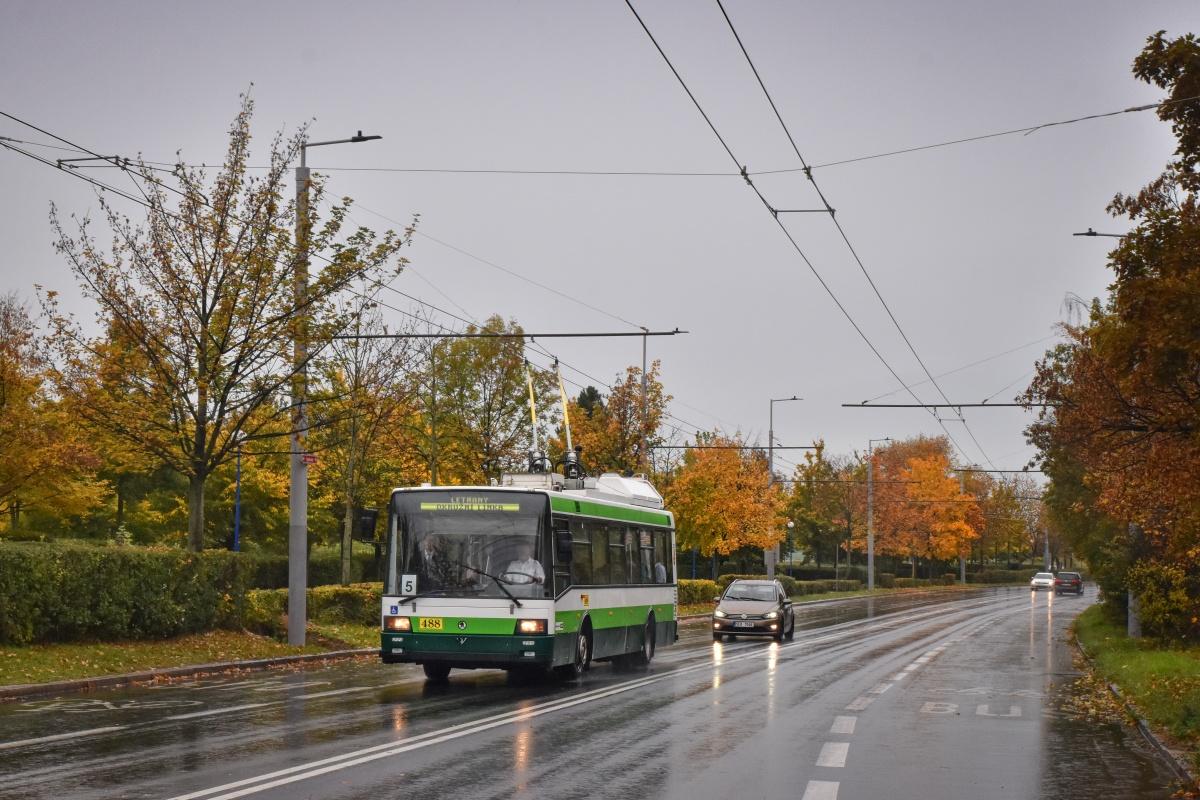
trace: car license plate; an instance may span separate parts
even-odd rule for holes
[[[418,630],[435,630],[439,631],[443,630],[443,620],[440,618],[420,618],[418,622]]]
[[[754,624],[749,621],[734,621],[734,627],[741,628],[752,628]]]

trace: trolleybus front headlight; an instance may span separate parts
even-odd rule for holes
[[[520,634],[544,634],[546,631],[546,620],[542,619],[520,619],[518,623],[517,629]]]
[[[384,617],[384,626],[385,630],[407,632],[411,630],[411,621],[409,617],[391,616]]]

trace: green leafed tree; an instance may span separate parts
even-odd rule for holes
[[[402,268],[399,252],[409,235],[345,229],[349,199],[334,203],[325,217],[310,211],[307,253],[312,254],[315,274],[303,293],[292,288],[300,253],[291,235],[296,209],[288,197],[288,171],[307,135],[304,127],[289,138],[278,132],[255,161],[269,165],[264,172],[250,171],[252,100],[245,96],[230,129],[224,162],[215,172],[178,163],[169,177],[143,163],[131,169],[147,199],[133,219],[100,194],[99,201],[112,244],[104,248],[92,233],[90,219],[64,219],[55,207],[50,213],[58,245],[85,296],[96,304],[98,321],[109,336],[96,336],[60,310],[52,293],[43,293],[43,305],[50,324],[57,390],[67,396],[88,392],[88,402],[77,405],[86,418],[186,477],[188,484],[188,547],[198,550],[205,546],[204,488],[211,473],[232,458],[240,435],[249,440],[279,436],[280,420],[294,426],[287,398],[294,377],[293,340],[298,332],[310,338],[307,358],[319,353],[333,332],[343,330],[349,321],[336,300],[355,285],[374,286]],[[140,367],[127,373],[110,372],[107,382],[95,381],[106,340],[116,338]],[[309,209],[320,209],[324,194],[323,181],[314,179]]]

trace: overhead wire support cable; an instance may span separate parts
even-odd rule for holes
[[[747,184],[759,199],[789,242],[828,295],[867,346],[899,384],[904,387],[916,402],[920,400],[878,349],[843,304],[792,235],[773,210],[771,205],[754,183],[751,177],[714,124],[646,24],[630,0],[624,1],[676,79],[737,168]],[[958,443],[947,427],[939,419],[939,425],[956,448],[965,456],[965,450]],[[826,202],[826,207],[832,210]]]
[[[800,162],[802,170],[827,211],[842,239],[897,331],[926,376],[944,400],[950,401],[920,356],[880,291],[850,240],[835,212],[812,173],[812,169],[804,158],[793,136],[736,28],[726,10],[722,0],[715,0],[765,97]],[[957,412],[964,428],[986,461],[990,464],[991,460],[960,412]]]
[[[595,338],[618,337],[673,336],[689,333],[677,328],[670,331],[648,331],[640,333],[628,332],[568,332],[534,333],[529,332],[513,333],[483,331],[471,333],[437,334],[409,334],[405,333],[387,334],[346,334],[334,335],[332,339],[391,339],[414,338],[504,338],[525,339],[548,338]]]

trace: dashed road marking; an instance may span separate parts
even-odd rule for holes
[[[807,784],[802,800],[837,800],[839,786],[839,782],[833,781],[810,780]]]
[[[834,722],[830,730],[832,734],[852,735],[855,729],[857,717],[845,715],[835,717]]]
[[[869,691],[869,694],[880,695],[884,693],[894,685],[890,682],[886,682],[878,684]]]
[[[1021,708],[1016,705],[1010,705],[1009,709],[1009,713],[990,713],[988,704],[982,704],[977,706],[976,711],[976,716],[1015,718],[1021,716]]]
[[[816,762],[816,766],[821,767],[840,768],[844,768],[848,755],[849,742],[826,742],[823,745]]]
[[[860,696],[845,707],[846,710],[855,711],[861,711],[871,704],[875,698],[867,696]]]

